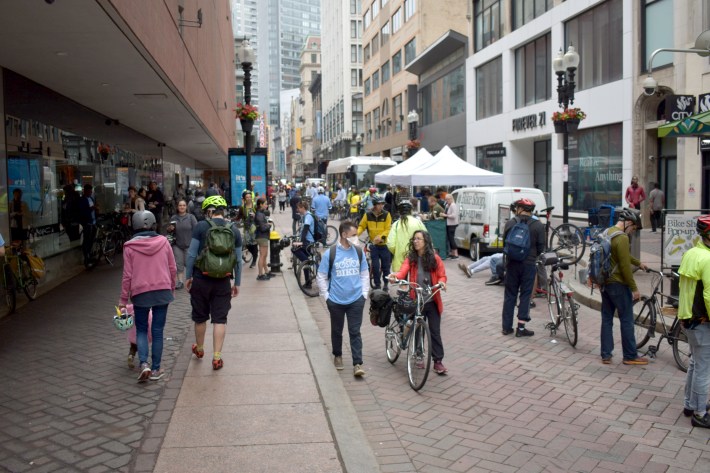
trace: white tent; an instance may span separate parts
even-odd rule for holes
[[[436,162],[436,158],[429,153],[426,149],[422,148],[411,157],[395,166],[386,170],[380,172],[375,175],[375,182],[380,183],[384,183],[394,185],[409,185],[408,180],[411,175],[422,171],[430,167]]]
[[[503,175],[501,174],[479,168],[459,158],[449,147],[445,146],[442,150],[433,157],[423,148],[410,158],[394,167],[375,175],[375,182],[381,182],[395,185],[414,186],[437,186],[454,185],[477,186],[485,185],[494,186],[503,186]]]

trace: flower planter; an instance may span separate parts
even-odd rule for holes
[[[580,121],[581,120],[577,119],[569,118],[566,123],[566,127],[568,132],[576,132],[578,128]]]
[[[255,120],[245,119],[240,119],[240,121],[243,132],[247,133],[251,133],[253,129],[254,121]]]
[[[566,122],[564,121],[555,121],[554,124],[555,133],[564,133],[567,131]]]

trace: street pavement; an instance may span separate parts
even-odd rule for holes
[[[199,361],[189,352],[193,338],[188,295],[180,290],[169,310],[163,365],[169,373],[163,380],[139,385],[125,363],[128,346],[124,335],[113,328],[111,319],[119,291],[120,269],[102,265],[67,282],[0,322],[0,362],[4,384],[0,396],[0,471],[245,472],[270,471],[336,472],[583,471],[710,471],[710,432],[692,427],[681,411],[685,375],[676,368],[668,344],[647,367],[621,365],[620,341],[616,327],[614,364],[600,364],[598,335],[600,322],[598,311],[580,305],[580,338],[576,348],[569,347],[563,332],[552,338],[544,329],[548,312],[539,299],[532,311],[534,338],[516,338],[499,334],[503,287],[485,285],[486,271],[467,279],[456,265],[469,260],[446,261],[449,282],[442,327],[448,376],[432,375],[418,394],[408,387],[404,357],[393,364],[386,362],[383,329],[369,325],[366,312],[363,326],[365,378],[356,380],[349,369],[338,372],[332,367],[328,314],[320,298],[305,298],[297,288],[286,251],[282,252],[283,274],[268,282],[257,282],[255,270],[245,269],[241,294],[233,302],[224,354],[225,368],[215,373],[210,366],[211,335],[208,329],[206,357]],[[274,214],[278,229],[290,233],[290,213]],[[344,362],[351,365],[346,336]]]

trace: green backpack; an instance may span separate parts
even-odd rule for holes
[[[226,225],[217,225],[211,220],[207,220],[210,226],[206,234],[205,242],[205,246],[196,260],[196,267],[201,271],[203,275],[214,278],[224,278],[232,275],[233,269],[236,263],[235,247],[235,235],[230,224]]]

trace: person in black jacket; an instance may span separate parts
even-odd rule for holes
[[[160,233],[162,228],[161,223],[162,213],[165,201],[162,191],[158,187],[157,182],[153,181],[149,183],[149,189],[147,193],[146,201],[148,210],[153,213],[156,219],[156,232]]]
[[[533,336],[534,332],[524,327],[525,323],[530,321],[529,311],[530,307],[530,299],[536,273],[536,260],[539,254],[543,253],[545,249],[545,233],[543,224],[531,216],[536,204],[528,199],[521,199],[514,202],[516,217],[511,219],[506,224],[503,239],[505,243],[509,231],[520,221],[526,223],[529,229],[530,243],[529,251],[524,261],[516,261],[506,256],[505,285],[505,292],[502,316],[502,335],[508,335],[513,333],[513,320],[515,305],[519,296],[518,316],[518,326],[515,332],[516,337]]]

